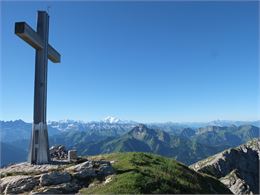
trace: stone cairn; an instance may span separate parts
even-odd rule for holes
[[[58,146],[53,146],[49,149],[50,151],[50,155],[51,159],[56,160],[67,160],[68,158],[68,152],[65,147],[66,146],[60,145],[56,145]]]

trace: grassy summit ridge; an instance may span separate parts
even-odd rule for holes
[[[114,161],[113,167],[116,171],[116,174],[108,184],[96,185],[91,187],[82,189],[80,192],[89,194],[90,193],[101,194],[99,193],[120,194],[129,194],[152,193],[156,193],[160,194],[165,193],[184,193],[188,194],[195,193],[222,193],[229,194],[231,193],[221,182],[210,176],[198,173],[190,169],[186,166],[172,159],[148,153],[128,152],[130,153],[118,153],[108,154],[91,157],[91,158],[96,160],[100,159]]]

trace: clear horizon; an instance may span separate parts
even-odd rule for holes
[[[33,115],[33,103],[35,50],[14,34],[14,22],[24,21],[35,29],[37,10],[43,10],[50,6],[50,22],[49,41],[61,54],[61,64],[54,64],[48,61],[48,83],[47,120],[72,119],[87,121],[99,121],[108,116],[116,116],[120,119],[142,122],[207,122],[216,120],[255,121],[260,119],[259,40],[259,2],[127,2],[8,2],[1,2],[2,13],[1,22],[2,31],[1,36],[2,59],[1,66],[1,120],[17,120],[32,121]]]
[[[260,120],[260,119],[252,120],[233,120],[219,119],[208,121],[137,121],[129,119],[123,119],[117,118],[119,119],[122,121],[128,121],[140,123],[145,123],[143,124],[150,123],[184,123],[207,123],[220,121],[223,122],[259,122]],[[70,121],[81,122],[86,123],[95,122],[99,122],[104,121],[105,118],[98,120],[82,120],[72,119],[66,118],[68,119],[49,120],[47,120],[47,123],[50,122]],[[32,123],[32,119],[31,121],[27,121],[22,119],[15,119],[11,120],[0,120],[5,122],[21,120],[27,123]],[[116,118],[118,117],[114,117]]]

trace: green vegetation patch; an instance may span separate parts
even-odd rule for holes
[[[99,159],[114,161],[113,166],[117,173],[109,183],[82,189],[80,192],[87,194],[94,193],[98,194],[107,193],[133,194],[148,193],[156,193],[160,194],[165,193],[187,193],[185,194],[194,193],[231,193],[224,185],[214,178],[200,174],[190,169],[184,165],[172,159],[159,156],[155,154],[131,152],[129,153],[116,153],[98,156],[91,158],[96,160]]]

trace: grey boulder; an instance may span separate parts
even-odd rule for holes
[[[113,174],[114,174],[114,170],[112,166],[107,164],[101,164],[98,170],[98,175],[107,176]]]
[[[53,171],[55,172],[48,173],[41,175],[40,180],[40,185],[42,186],[55,185],[68,182],[71,180],[71,177],[69,173],[65,172],[61,172]]]

